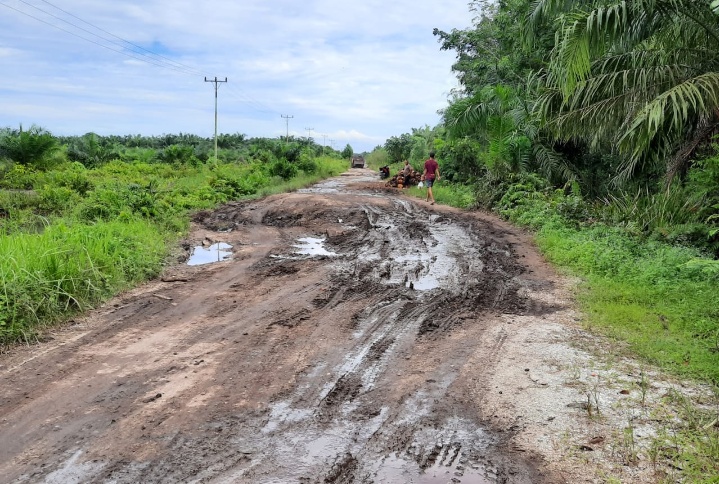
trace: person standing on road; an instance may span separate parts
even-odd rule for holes
[[[426,201],[431,201],[431,205],[434,205],[435,201],[433,196],[432,189],[434,182],[440,178],[440,173],[438,164],[434,157],[435,157],[435,152],[429,152],[429,159],[425,161],[423,174],[425,182],[425,186],[427,187],[427,196]]]

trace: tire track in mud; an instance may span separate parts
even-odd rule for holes
[[[263,468],[273,467],[272,476],[309,482],[402,482],[400,473],[452,472],[458,483],[465,473],[475,482],[494,482],[502,471],[487,456],[489,447],[495,443],[477,423],[444,415],[444,419],[436,417],[437,410],[431,402],[445,397],[457,373],[444,368],[435,372],[438,379],[426,379],[435,384],[431,390],[419,389],[402,396],[399,402],[384,401],[374,395],[391,367],[403,359],[399,348],[411,349],[422,337],[440,338],[465,321],[468,305],[470,311],[512,310],[522,305],[504,303],[515,298],[520,285],[514,278],[521,272],[515,264],[504,265],[511,256],[509,249],[485,243],[476,234],[456,231],[450,221],[431,225],[419,222],[412,204],[395,202],[392,214],[373,206],[363,205],[369,229],[357,235],[348,255],[346,243],[338,246],[347,260],[336,263],[338,280],[313,302],[316,308],[334,309],[346,302],[384,291],[389,299],[374,302],[352,318],[350,329],[355,342],[344,360],[329,369],[322,363],[308,370],[290,397],[274,403],[263,430],[271,438],[294,441],[292,448],[284,450],[279,442],[272,446],[277,452],[264,458],[264,462],[249,470],[248,475],[262,483]],[[413,283],[430,274],[439,257],[457,272],[441,271],[435,277],[436,285],[418,293]],[[305,467],[282,466],[288,459],[284,452],[315,457],[315,461]],[[489,254],[493,260],[465,258],[466,252],[474,249],[480,254]],[[330,377],[318,392],[316,376],[324,372]],[[407,245],[417,256],[406,258],[402,251]]]

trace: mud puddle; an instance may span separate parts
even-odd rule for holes
[[[209,264],[230,259],[232,256],[232,245],[221,242],[217,242],[206,247],[204,246],[196,246],[192,249],[191,254],[186,264],[191,266]]]
[[[335,252],[328,251],[324,246],[325,242],[325,238],[307,237],[302,237],[298,239],[299,244],[292,246],[298,249],[294,252],[300,255],[319,256],[337,256]]]

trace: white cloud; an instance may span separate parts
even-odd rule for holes
[[[455,58],[452,52],[441,52],[431,29],[467,28],[472,18],[466,0],[435,1],[425,0],[368,0],[361,2],[266,0],[204,0],[140,0],[108,2],[65,0],[60,8],[102,29],[98,30],[44,2],[28,1],[71,23],[65,23],[19,1],[7,0],[7,4],[38,18],[34,19],[0,5],[0,51],[4,75],[0,82],[0,127],[34,122],[58,134],[82,134],[91,130],[103,134],[192,132],[208,137],[213,131],[214,85],[204,82],[204,76],[230,80],[219,88],[220,130],[227,132],[241,132],[253,136],[284,136],[286,126],[280,114],[294,115],[289,127],[302,137],[302,127],[313,126],[317,133],[332,133],[336,148],[349,142],[357,150],[371,149],[389,137],[439,120],[436,111],[445,106],[447,94],[457,84],[449,69]],[[125,44],[104,30],[133,43]],[[47,23],[69,31],[58,30]]]

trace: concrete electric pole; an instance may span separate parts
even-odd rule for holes
[[[311,128],[305,128],[308,132],[308,138],[307,140],[309,145],[311,136],[311,131],[315,129],[313,128],[309,127]]]
[[[205,76],[205,82],[210,82],[214,83],[215,91],[215,112],[214,135],[215,159],[217,163],[218,157],[217,131],[218,121],[217,111],[218,99],[218,88],[220,83],[228,83],[227,76],[224,81],[218,80],[217,76],[212,80],[208,80]]]
[[[293,118],[295,116],[291,115],[281,115],[282,118],[286,119],[286,142],[289,142],[289,119]]]

